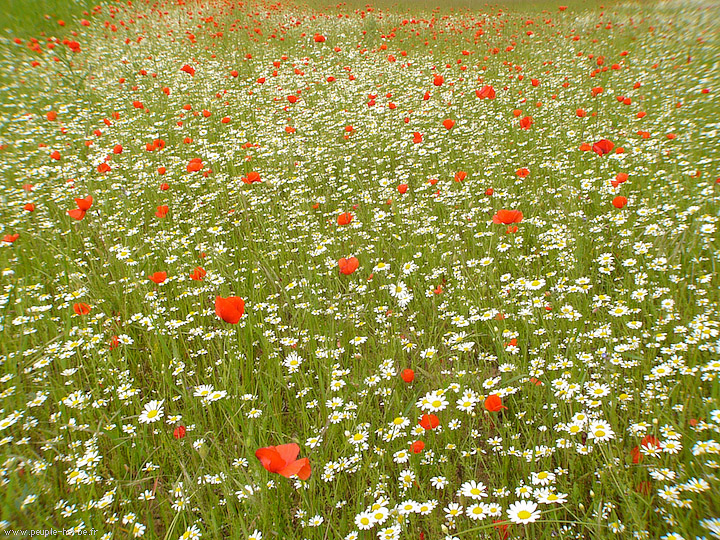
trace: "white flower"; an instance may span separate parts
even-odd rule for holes
[[[480,504],[474,504],[466,508],[465,512],[467,516],[474,520],[484,519],[486,517],[486,513],[484,507],[484,505]]]
[[[140,415],[138,419],[140,423],[153,423],[159,420],[164,416],[163,405],[163,401],[153,400],[145,405],[143,411]]]
[[[596,442],[605,442],[610,440],[614,438],[614,433],[608,423],[601,421],[591,422],[589,429],[588,437]]]
[[[362,530],[367,530],[373,527],[375,522],[373,516],[370,512],[362,512],[355,517],[355,523],[358,528]]]
[[[478,500],[488,496],[487,489],[485,485],[481,482],[477,482],[472,480],[462,484],[459,491],[459,496],[467,496],[473,499]]]
[[[540,516],[540,511],[537,511],[537,504],[530,501],[519,501],[510,505],[506,512],[509,520],[517,524],[525,524],[535,522]]]

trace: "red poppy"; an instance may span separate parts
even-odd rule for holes
[[[439,419],[436,415],[432,414],[423,414],[421,418],[418,423],[422,427],[426,430],[431,430],[436,428],[440,425]]]
[[[623,196],[618,196],[613,199],[612,203],[615,208],[621,209],[626,206],[627,202],[627,198]]]
[[[113,148],[113,153],[117,154],[121,154],[123,150],[123,149],[122,145],[118,144],[116,144]]]
[[[451,119],[447,119],[443,121],[443,125],[447,130],[451,130],[454,126],[455,125],[455,121]]]
[[[397,188],[398,192],[401,194],[405,194],[407,191],[409,186],[407,185],[409,184],[400,184]]]
[[[298,101],[298,97],[295,95],[289,95],[287,99],[292,104],[296,103]]]
[[[592,145],[592,150],[601,156],[607,154],[615,147],[614,143],[606,139],[602,139]]]
[[[86,211],[77,208],[67,211],[68,215],[72,218],[79,221],[83,219],[86,215]]]
[[[533,121],[532,117],[528,116],[524,117],[520,120],[520,127],[525,130],[529,129],[533,123]]]
[[[496,97],[496,93],[493,87],[489,85],[485,85],[482,89],[475,91],[477,97],[481,99],[487,98],[489,99],[493,99]]]
[[[509,210],[501,209],[494,215],[492,219],[493,223],[498,224],[503,224],[507,225],[521,222],[523,218],[522,212],[518,210]]]
[[[200,158],[195,158],[191,159],[187,166],[186,170],[189,172],[195,172],[201,170],[203,167],[202,159]]]
[[[529,169],[524,167],[522,168],[521,168],[516,171],[516,175],[521,178],[523,178],[527,177],[530,173]]]
[[[31,203],[28,203],[23,206],[23,209],[29,212],[32,212],[36,209],[35,204]]]
[[[355,272],[359,266],[359,260],[355,257],[351,257],[349,258],[341,258],[338,262],[339,268],[341,273],[345,275],[349,275]]]
[[[19,239],[19,233],[14,233],[16,234],[9,234],[4,236],[3,238],[3,242],[9,243],[13,243]]]
[[[300,451],[299,445],[293,443],[283,445],[261,448],[256,451],[255,455],[260,461],[262,465],[267,471],[280,474],[286,477],[290,477],[295,475],[302,480],[307,480],[311,474],[311,466],[308,458],[296,459]]]
[[[195,72],[195,69],[191,66],[187,64],[185,64],[181,69],[181,71],[185,72],[192,76],[194,76]]]
[[[408,369],[404,369],[401,373],[401,377],[404,382],[409,383],[413,382],[415,375],[414,371],[412,369],[406,368]]]
[[[491,196],[494,194],[494,189],[492,188],[487,188],[485,192],[485,195],[490,197]]]
[[[459,171],[455,173],[454,177],[454,181],[457,182],[461,182],[467,178],[467,173],[464,171]]]
[[[245,303],[243,299],[239,297],[233,296],[225,298],[218,296],[217,295],[215,303],[215,309],[216,315],[224,321],[233,324],[237,324],[244,313],[244,309]]]
[[[419,441],[414,441],[411,445],[411,451],[416,454],[420,453],[424,450],[425,446],[425,442],[417,440]]]
[[[314,37],[314,42],[319,43],[325,42],[326,40],[325,36],[324,36],[320,34],[315,34]]]
[[[438,87],[442,85],[444,82],[444,78],[440,75],[436,75],[433,80],[433,84]]]
[[[93,197],[89,195],[84,198],[76,198],[74,199],[78,208],[83,211],[87,211],[91,208],[93,201]]]
[[[186,435],[186,427],[181,425],[181,426],[176,427],[173,432],[173,437],[178,440],[184,438]]]
[[[170,187],[168,183],[161,183],[160,186],[160,190],[164,191],[169,189]]]
[[[261,180],[259,173],[253,171],[247,174],[247,176],[242,178],[242,181],[247,184],[251,184],[256,182],[260,182]]]
[[[583,109],[580,108],[576,110],[576,115],[581,118],[586,116],[586,111]]]
[[[503,409],[507,409],[507,407],[503,405],[500,397],[496,394],[492,394],[485,399],[484,405],[487,410],[491,412],[497,412]]]
[[[97,170],[100,173],[105,173],[110,171],[111,169],[111,167],[105,162],[98,165]]]
[[[419,132],[414,132],[413,135],[413,143],[417,144],[422,142],[423,138],[423,135]]]
[[[74,303],[73,308],[74,312],[79,315],[87,315],[91,310],[91,306],[86,303]]]
[[[53,121],[56,120],[57,116],[57,113],[54,111],[49,111],[46,116],[49,121]]]
[[[156,272],[151,275],[147,276],[149,277],[147,278],[157,284],[160,284],[164,282],[167,278],[167,273],[163,271],[159,272]]]
[[[157,206],[156,209],[155,216],[159,218],[165,218],[167,215],[169,211],[169,207],[166,205],[160,205],[162,206]]]
[[[201,267],[196,267],[190,275],[190,279],[197,281],[201,281],[205,276],[207,272]]]
[[[59,160],[61,159],[61,155],[60,152],[56,150],[57,151],[53,151],[50,155],[51,158],[55,160]]]
[[[351,213],[347,212],[339,215],[337,219],[337,222],[339,226],[347,225],[352,221],[354,216]]]

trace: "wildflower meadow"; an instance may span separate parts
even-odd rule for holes
[[[0,535],[19,538],[80,536],[99,539],[380,540],[634,539],[689,540],[720,538],[720,242],[719,8],[713,0],[622,1],[576,0],[437,1],[147,0],[4,0],[0,25]]]

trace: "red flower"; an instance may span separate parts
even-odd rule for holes
[[[91,306],[86,303],[74,303],[73,308],[74,312],[79,315],[86,315],[90,312],[91,308]]]
[[[525,130],[529,129],[533,123],[533,121],[532,117],[528,116],[524,117],[520,120],[520,127]]]
[[[160,186],[160,190],[164,191],[169,189],[170,187],[168,183],[161,183]]]
[[[626,206],[627,202],[627,198],[623,196],[618,196],[613,199],[612,203],[615,208],[621,209]]]
[[[407,185],[409,184],[400,184],[397,188],[398,192],[401,194],[405,194],[407,191],[409,186]]]
[[[151,275],[147,276],[149,277],[147,278],[157,284],[160,284],[164,282],[167,278],[167,273],[163,271],[159,272],[156,272]]]
[[[55,160],[59,160],[61,159],[61,155],[60,152],[56,150],[50,154],[50,157]]]
[[[300,451],[299,445],[292,443],[290,444],[261,448],[256,451],[255,455],[260,461],[262,465],[267,471],[280,474],[286,477],[290,477],[295,475],[302,480],[306,480],[310,477],[311,471],[310,463],[308,458],[296,459]]]
[[[438,87],[442,85],[444,82],[444,78],[440,75],[436,75],[433,80],[433,84]]]
[[[186,430],[185,426],[180,426],[176,427],[173,432],[173,437],[178,440],[184,438],[186,435]]]
[[[355,257],[351,257],[349,258],[341,258],[338,262],[339,268],[341,273],[345,275],[349,275],[355,272],[359,266],[359,260]]]
[[[162,206],[157,206],[155,214],[156,217],[161,218],[165,218],[169,211],[169,207],[166,205],[160,205]]]
[[[9,234],[4,236],[3,238],[3,242],[9,243],[13,243],[19,239],[19,233],[14,233],[16,234]]]
[[[451,130],[454,126],[455,125],[455,121],[451,119],[447,119],[443,121],[443,125],[447,130]]]
[[[475,91],[477,97],[481,99],[487,98],[490,99],[495,99],[496,93],[493,87],[489,85],[485,85],[482,89]]]
[[[79,209],[73,209],[68,211],[68,215],[72,218],[79,221],[83,219],[87,213],[83,210]]]
[[[261,180],[259,173],[253,171],[247,174],[247,176],[242,178],[242,181],[247,184],[251,184],[256,182],[260,182]]]
[[[521,178],[523,178],[527,177],[530,173],[529,169],[525,168],[521,168],[516,171],[516,175]]]
[[[194,76],[195,72],[195,69],[191,66],[187,64],[185,64],[181,69],[181,71],[185,72],[191,75],[192,76]]]
[[[609,153],[614,147],[614,143],[606,139],[602,139],[592,145],[592,150],[601,156]]]
[[[337,219],[337,222],[339,226],[347,225],[352,221],[354,216],[351,213],[347,212],[339,215]]]
[[[193,172],[201,170],[203,168],[203,164],[201,158],[195,158],[191,159],[187,166],[186,170],[189,172]]]
[[[454,177],[454,181],[457,182],[461,182],[467,178],[467,173],[464,171],[459,171],[455,173]]]
[[[205,277],[206,273],[206,271],[201,267],[196,267],[190,275],[191,280],[200,281]]]
[[[35,204],[31,203],[28,203],[23,206],[23,209],[29,212],[32,212],[36,209]]]
[[[244,309],[245,303],[243,299],[239,297],[233,296],[226,298],[216,296],[215,307],[216,315],[224,321],[233,324],[237,324],[244,313]]]
[[[586,116],[586,111],[583,109],[580,108],[576,110],[576,115],[581,118]]]
[[[413,135],[413,143],[417,144],[423,141],[423,135],[419,132],[414,132]]]
[[[495,214],[492,219],[493,223],[498,224],[503,224],[507,225],[521,222],[523,218],[522,212],[518,210],[508,210],[502,209]]]
[[[497,412],[503,409],[507,409],[507,407],[503,405],[500,397],[496,394],[492,394],[485,399],[484,405],[487,410],[493,412]]]
[[[426,444],[422,441],[417,441],[413,442],[411,445],[411,451],[416,454],[417,454],[421,453],[424,449]]]
[[[324,36],[320,34],[315,34],[314,37],[314,42],[319,43],[325,42],[326,40],[325,36]]]
[[[440,425],[439,419],[436,415],[432,414],[423,414],[418,424],[426,430],[431,430],[436,428]]]
[[[100,173],[105,173],[110,171],[111,169],[111,167],[106,163],[100,163],[102,164],[98,165],[97,170]]]
[[[79,210],[86,211],[90,209],[92,205],[93,201],[93,197],[89,195],[88,196],[83,199],[84,198],[75,198],[75,202]]]
[[[414,371],[412,369],[406,368],[408,369],[404,369],[401,373],[401,377],[404,382],[409,384],[410,383],[414,381],[415,375]]]

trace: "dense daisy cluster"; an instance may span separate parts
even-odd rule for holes
[[[0,207],[0,448],[4,530],[51,527],[108,538],[370,539],[563,538],[720,539],[717,499],[720,438],[719,196],[716,96],[717,23],[709,2],[549,6],[546,10],[385,8],[371,5],[301,6],[262,2],[142,2],[102,4],[40,35],[18,30],[1,38],[2,111],[3,203]]]

